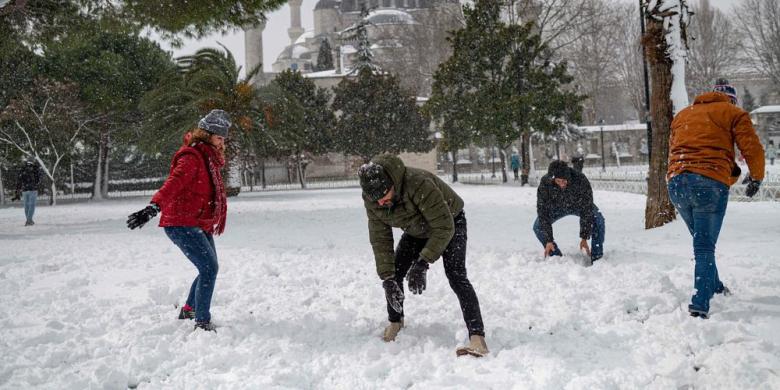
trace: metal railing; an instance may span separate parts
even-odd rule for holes
[[[640,194],[647,194],[647,167],[640,166],[603,171],[599,168],[587,168],[583,171],[588,178],[594,190],[613,191]],[[780,174],[773,172],[766,174],[758,193],[752,198],[748,198],[745,194],[746,186],[739,182],[730,188],[730,201],[780,201]],[[491,171],[477,173],[459,174],[459,182],[463,184],[480,185],[520,185],[510,177],[508,183],[503,183],[500,173],[493,177]],[[530,176],[529,181],[532,186],[538,185],[538,180],[547,172],[538,170],[535,175]],[[451,181],[449,174],[446,178]]]

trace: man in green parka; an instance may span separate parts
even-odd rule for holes
[[[478,299],[472,286],[468,279],[465,265],[467,236],[467,231],[463,200],[442,180],[430,172],[405,166],[401,159],[394,155],[381,154],[359,168],[358,174],[368,219],[369,235],[375,258],[377,271],[385,291],[389,321],[383,335],[384,341],[393,341],[404,325],[403,302],[404,298],[403,279],[407,278],[409,288],[413,294],[420,294],[426,289],[426,272],[430,265],[442,256],[446,276],[459,301],[469,334],[469,344],[456,350],[458,356],[468,354],[475,356],[482,356],[488,353]],[[404,232],[394,251],[393,227],[400,228]]]

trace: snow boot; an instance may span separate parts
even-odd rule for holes
[[[389,342],[394,341],[397,335],[404,326],[403,320],[399,322],[390,322],[384,330],[382,338],[384,342]]]
[[[186,305],[181,308],[178,318],[179,320],[186,319],[195,319],[195,311],[190,306]]]
[[[205,321],[201,322],[202,321],[196,321],[196,323],[194,327],[194,330],[201,329],[205,331],[212,331],[216,333],[216,329],[217,327],[209,321]]]
[[[456,355],[458,356],[469,355],[477,357],[482,357],[489,353],[485,340],[484,336],[478,335],[471,335],[469,340],[469,344],[465,346],[460,347],[456,349]]]
[[[704,319],[709,319],[708,312],[689,306],[688,308],[690,316],[699,318]]]

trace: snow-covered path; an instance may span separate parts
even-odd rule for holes
[[[644,196],[597,191],[595,198],[607,221],[606,258],[588,269],[579,264],[577,256],[541,261],[541,248],[530,229],[535,215],[535,189],[487,186],[455,186],[465,200],[469,231],[468,273],[480,299],[491,354],[487,358],[456,357],[453,349],[468,338],[455,297],[439,262],[430,269],[425,294],[406,298],[406,327],[395,343],[384,344],[379,337],[386,317],[381,283],[376,276],[358,189],[251,194],[230,200],[227,232],[216,240],[221,265],[211,310],[219,333],[192,332],[192,322],[175,319],[196,270],[157,226],[131,232],[123,226],[127,214],[144,206],[144,199],[38,208],[35,227],[23,228],[23,213],[18,207],[0,211],[0,389],[75,388],[330,389],[460,388],[581,389],[681,388],[780,389],[780,203],[731,203],[717,250],[720,275],[735,295],[713,299],[710,321],[689,318],[685,309],[692,289],[691,239],[681,221],[648,232],[643,229]],[[570,217],[556,224],[556,236],[565,253],[576,253],[578,220]]]

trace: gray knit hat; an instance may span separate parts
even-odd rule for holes
[[[228,114],[224,111],[220,109],[213,109],[198,122],[198,127],[208,132],[209,133],[227,138],[228,136],[228,131],[231,125],[231,122]]]

